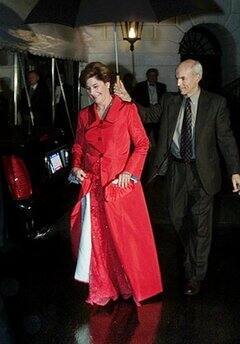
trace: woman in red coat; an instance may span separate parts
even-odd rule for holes
[[[82,185],[79,199],[71,214],[71,237],[73,252],[77,261],[75,275],[75,279],[79,281],[89,283],[89,295],[87,301],[91,304],[105,305],[109,300],[115,300],[120,296],[127,298],[132,296],[137,304],[146,299],[162,292],[162,283],[152,231],[140,181],[140,176],[148,149],[148,139],[145,133],[134,104],[125,102],[116,96],[112,96],[109,91],[111,74],[108,68],[100,62],[94,62],[87,65],[81,75],[81,82],[87,91],[94,104],[80,111],[75,143],[73,147],[73,167],[72,172]]]

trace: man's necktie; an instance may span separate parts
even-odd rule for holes
[[[34,88],[32,87],[30,87],[29,92],[29,96],[31,99],[34,92]]]
[[[190,161],[192,157],[192,117],[191,106],[191,102],[190,98],[186,98],[182,128],[181,132],[180,149],[180,154],[183,160],[186,161]]]

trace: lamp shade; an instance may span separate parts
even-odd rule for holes
[[[125,21],[120,23],[121,25],[122,35],[124,40],[127,40],[130,44],[130,50],[134,51],[134,44],[136,41],[141,39],[143,24],[143,22],[133,21]]]

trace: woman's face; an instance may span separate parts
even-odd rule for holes
[[[86,82],[86,89],[90,98],[96,103],[98,104],[100,103],[104,103],[105,100],[109,98],[110,92],[109,93],[110,82],[106,82],[106,83],[101,80],[99,80],[95,77],[90,77]]]

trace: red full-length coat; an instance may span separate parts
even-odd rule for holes
[[[103,120],[100,119],[97,113],[95,104],[83,109],[79,115],[76,139],[73,149],[73,167],[79,167],[87,173],[88,177],[81,189],[79,199],[73,210],[71,217],[71,238],[74,257],[77,257],[81,232],[80,224],[81,208],[81,198],[88,192],[93,192],[96,179],[101,190],[98,192],[104,212],[102,216],[106,219],[108,231],[105,240],[112,245],[131,289],[131,293],[137,303],[154,295],[162,292],[162,284],[156,251],[150,222],[140,180],[134,184],[131,189],[124,191],[119,186],[119,197],[106,200],[105,192],[110,184],[122,171],[128,171],[139,180],[148,149],[149,143],[136,109],[134,104],[125,102],[114,95],[112,104]],[[91,239],[95,246],[95,253],[99,249],[97,239],[94,234]],[[92,267],[90,285],[99,266],[95,272]],[[110,267],[114,271],[114,266]]]

